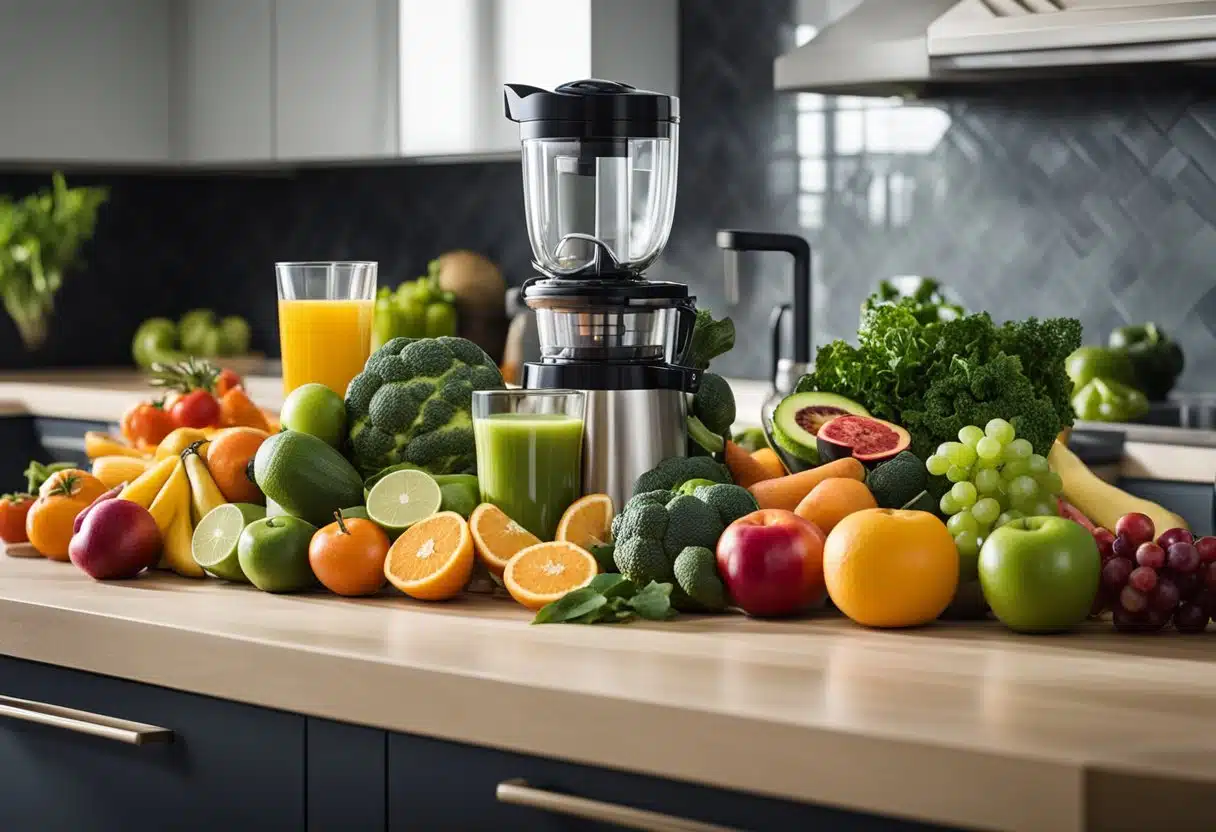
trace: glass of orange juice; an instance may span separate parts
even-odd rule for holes
[[[377,262],[276,262],[279,325],[284,389],[284,395],[307,383],[321,383],[343,396],[350,381],[362,371],[370,353],[372,335]]]

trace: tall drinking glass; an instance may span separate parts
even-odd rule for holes
[[[362,371],[370,353],[372,336],[377,262],[279,262],[276,266],[280,339],[285,395],[305,383],[318,382],[343,395],[352,378]]]
[[[474,392],[472,402],[478,478],[483,501],[493,503],[512,519],[542,540],[553,540],[561,517],[566,508],[581,496],[581,466],[584,407],[584,393],[571,390],[502,390]]]

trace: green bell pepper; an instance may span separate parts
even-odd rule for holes
[[[1066,360],[1066,371],[1073,383],[1075,392],[1080,390],[1096,377],[1116,381],[1126,384],[1133,384],[1135,380],[1134,368],[1131,360],[1123,350],[1097,346],[1083,346],[1074,351]]]
[[[1186,365],[1182,349],[1174,342],[1153,322],[1140,325],[1123,327],[1112,331],[1108,341],[1110,347],[1125,351],[1132,364],[1137,387],[1145,393],[1150,400],[1157,401],[1165,400]]]
[[[1148,413],[1149,405],[1145,394],[1135,388],[1112,379],[1093,378],[1080,388],[1072,398],[1073,407],[1079,419],[1090,421],[1125,422],[1137,420]]]

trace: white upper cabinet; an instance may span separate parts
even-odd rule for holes
[[[176,141],[180,158],[188,162],[209,163],[263,161],[273,159],[273,42],[274,0],[186,0],[176,41],[178,103]]]
[[[170,103],[170,44],[171,4],[162,0],[0,0],[0,161],[43,160],[57,162],[148,163],[163,164],[171,160]]]

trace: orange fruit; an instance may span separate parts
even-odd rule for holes
[[[70,493],[65,495],[85,500],[86,506],[102,494],[109,490],[102,481],[90,473],[79,469],[66,469],[56,472],[44,481],[39,490],[39,496],[46,496],[54,490],[62,490],[62,484],[68,479],[73,480]]]
[[[372,521],[359,518],[343,518],[318,530],[312,537],[309,547],[309,562],[313,572],[322,585],[338,595],[351,596],[371,595],[377,593],[385,583],[385,561],[390,544],[386,533]]]
[[[260,490],[249,476],[249,465],[261,444],[270,435],[264,431],[248,427],[233,427],[219,432],[204,448],[207,468],[224,498],[231,503],[241,502],[263,504],[265,499]]]
[[[478,559],[493,573],[498,576],[502,575],[509,560],[520,550],[541,542],[537,537],[514,521],[496,506],[490,503],[481,503],[470,516],[469,523]]]
[[[598,564],[594,556],[581,547],[567,541],[536,543],[520,551],[510,559],[503,574],[503,583],[513,598],[528,609],[537,610],[560,598],[570,591],[587,586],[598,572]]]
[[[845,517],[855,512],[874,508],[878,505],[866,484],[850,478],[829,478],[816,485],[800,502],[794,511],[796,515],[817,525],[827,535]]]
[[[958,583],[959,557],[953,540],[943,521],[928,512],[874,508],[852,513],[839,522],[828,536],[824,551],[824,570],[827,589],[834,604],[855,622],[872,627],[909,627],[927,623],[937,618],[952,600]]]
[[[586,549],[607,543],[611,537],[610,529],[614,514],[614,507],[610,496],[606,494],[591,494],[581,498],[568,507],[561,517],[556,533],[556,540],[572,543],[582,548]]]
[[[432,515],[408,528],[390,547],[383,568],[384,575],[395,587],[413,598],[431,601],[446,600],[460,593],[469,580],[474,563],[473,540],[467,523],[457,512],[447,511]]]

